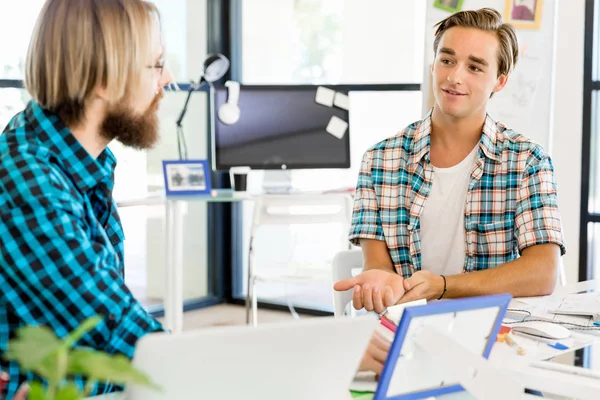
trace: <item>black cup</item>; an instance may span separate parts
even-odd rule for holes
[[[232,184],[232,188],[237,192],[245,192],[247,189],[247,179],[249,171],[249,168],[243,167],[235,167],[230,169],[230,177]]]
[[[245,192],[247,189],[247,174],[233,174],[234,186],[234,190],[238,192]]]

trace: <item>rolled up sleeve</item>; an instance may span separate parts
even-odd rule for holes
[[[380,217],[380,212],[372,177],[372,152],[368,151],[363,157],[362,161],[355,193],[351,227],[349,237],[350,242],[354,245],[358,246],[361,239],[366,239],[385,240]]]

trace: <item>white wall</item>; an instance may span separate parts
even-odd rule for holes
[[[579,233],[581,178],[583,85],[584,49],[585,1],[559,1],[558,20],[558,32],[556,46],[556,67],[552,148],[552,156],[556,170],[556,178],[559,190],[559,201],[567,247],[567,252],[564,259],[568,282],[578,282],[579,248]]]

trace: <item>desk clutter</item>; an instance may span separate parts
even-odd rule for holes
[[[486,307],[473,304],[488,298],[449,300],[429,303],[407,304],[388,308],[380,316],[375,332],[392,344],[381,378],[372,373],[358,372],[350,387],[354,394],[361,395],[371,392],[374,399],[424,398],[452,392],[457,385],[476,398],[494,399],[515,398],[528,398],[524,388],[543,392],[545,396],[554,395],[580,399],[597,399],[600,391],[600,372],[552,361],[556,356],[583,348],[600,342],[600,324],[595,314],[600,311],[600,293],[579,293],[576,284],[571,293],[557,294],[543,297],[510,299],[510,304],[499,313],[497,325],[482,311]],[[485,326],[488,333],[493,335],[489,354],[485,350],[485,342],[476,344],[481,326]],[[472,301],[473,308],[467,309],[464,300]],[[472,371],[472,376],[460,374],[466,370]],[[420,375],[411,373],[411,369],[420,371]],[[407,326],[407,318],[413,321]],[[434,382],[442,377],[442,382]]]

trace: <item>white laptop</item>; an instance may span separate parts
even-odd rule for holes
[[[349,399],[349,388],[371,335],[378,324],[378,319],[371,315],[353,318],[317,317],[293,322],[264,324],[257,327],[245,326],[218,327],[186,332],[176,335],[160,333],[145,336],[138,343],[133,363],[138,368],[148,374],[152,381],[162,388],[161,392],[135,386],[128,386],[125,398],[130,400],[245,399],[259,399],[264,400]]]

